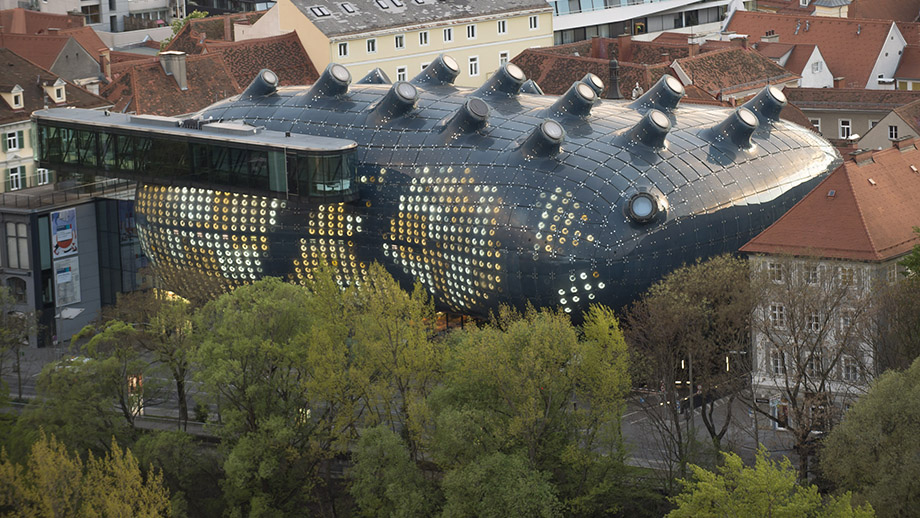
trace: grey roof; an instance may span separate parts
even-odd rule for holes
[[[346,0],[293,0],[293,4],[321,31],[328,37],[341,36],[421,24],[438,22],[526,10],[552,10],[546,0]]]
[[[830,8],[837,7],[848,6],[851,2],[851,0],[814,0],[813,5],[822,7],[826,7]]]

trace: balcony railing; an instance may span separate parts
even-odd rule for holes
[[[105,179],[90,183],[82,183],[62,190],[53,185],[36,187],[23,191],[0,193],[0,207],[22,209],[34,209],[56,205],[87,198],[116,194],[135,188],[135,181],[123,179]]]
[[[554,9],[554,16],[583,13],[630,6],[658,3],[669,0],[558,0],[550,2]]]

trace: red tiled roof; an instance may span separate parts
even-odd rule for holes
[[[795,48],[795,45],[790,43],[770,42],[756,42],[756,48],[760,53],[769,58],[776,60],[780,59]]]
[[[789,58],[785,64],[784,67],[793,73],[801,75],[809,59],[817,46],[808,44],[800,44],[795,46]]]
[[[771,84],[781,83],[795,79],[797,75],[791,73],[768,58],[753,50],[738,47],[719,50],[677,60],[678,65],[690,79],[692,83],[717,96],[721,93],[731,93],[739,91],[755,89]]]
[[[727,25],[727,30],[742,34],[747,34],[753,39],[759,38],[771,30],[778,34],[780,43],[813,44],[818,46],[830,70],[835,76],[844,77],[847,87],[864,88],[868,82],[873,67],[891,28],[892,22],[844,19],[839,18],[790,16],[744,11],[736,11]]]
[[[60,31],[60,34],[73,37],[93,58],[99,61],[100,54],[100,50],[108,50],[108,47],[91,27],[82,27],[78,28],[65,30]]]
[[[21,8],[0,10],[0,32],[20,34],[38,34],[47,32],[50,28],[56,28],[61,30],[84,26],[84,18],[79,15],[62,15],[28,10]]]
[[[899,117],[913,129],[916,135],[920,135],[920,98],[918,100],[898,107],[893,110]]]
[[[117,79],[103,89],[101,95],[115,104],[114,110],[118,111],[167,116],[174,116],[196,111],[217,101],[240,93],[242,90],[225,63],[221,54],[189,55],[186,62],[188,86],[188,90],[180,90],[174,78],[165,73],[158,59],[154,58],[140,62],[136,61],[118,64],[120,71]]]
[[[809,15],[814,11],[814,6],[810,5],[802,8],[798,0],[759,0],[756,7],[760,10],[764,10],[786,14]]]
[[[18,55],[9,49],[0,48],[0,67],[3,71],[0,81],[0,87],[5,91],[9,91],[17,85],[23,88],[23,109],[14,110],[4,101],[0,99],[0,124],[8,124],[14,122],[28,120],[33,111],[44,108],[45,104],[45,94],[42,84],[50,85],[59,80],[58,76]],[[70,83],[65,83],[65,90],[66,103],[62,106],[73,106],[83,108],[97,108],[112,105],[109,101],[86,91]]]
[[[565,92],[574,82],[579,80],[589,72],[598,75],[605,83],[605,91],[601,94],[606,97],[610,76],[610,60],[576,56],[564,55],[553,52],[548,52],[541,48],[526,50],[511,60],[519,66],[529,78],[535,80],[546,94],[559,95]],[[621,64],[620,69],[621,82],[623,77],[623,68]],[[621,83],[620,91],[626,94]],[[631,91],[632,82],[629,87]]]
[[[204,45],[207,53],[221,53],[237,81],[238,84],[244,87],[252,81],[261,69],[268,68],[277,74],[281,85],[300,85],[311,84],[318,79],[319,74],[303,47],[296,33],[291,32],[278,36],[234,42],[216,42],[206,41]]]
[[[920,45],[920,23],[908,22],[901,22],[899,20],[896,24],[903,37],[904,37],[908,45]]]
[[[894,75],[895,79],[920,79],[920,46],[913,45],[909,45],[905,47],[897,69]]]
[[[920,0],[853,0],[848,7],[848,12],[847,16],[850,18],[873,19],[891,20],[895,21],[912,22],[916,21],[920,12]]]
[[[206,40],[231,42],[235,40],[233,32],[233,25],[237,23],[253,24],[267,11],[256,11],[258,12],[238,13],[192,19],[174,36],[165,50],[176,50],[192,54],[198,54],[203,52],[202,44]]]
[[[912,229],[920,219],[920,175],[911,169],[911,165],[920,166],[920,152],[913,146],[902,144],[903,150],[892,148],[872,153],[869,160],[859,163],[849,158],[776,222],[741,248],[742,252],[805,255],[848,260],[881,261],[897,257],[908,252],[920,241]]]
[[[890,111],[896,108],[920,99],[920,91],[915,92],[895,90],[845,89],[829,88],[786,88],[784,92],[789,102],[798,106],[803,109],[820,110],[853,110]]]
[[[687,33],[666,32],[662,32],[653,40],[657,43],[677,45],[687,45],[689,42],[689,37]]]
[[[50,69],[66,44],[70,40],[70,36],[18,34],[0,34],[0,47],[7,48],[21,56],[46,69]]]

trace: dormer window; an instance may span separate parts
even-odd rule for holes
[[[20,94],[15,94],[12,96],[13,102],[13,108],[22,108],[23,106],[22,95]]]
[[[10,91],[0,91],[0,97],[13,109],[22,109],[24,106],[23,88],[16,84]]]
[[[62,87],[56,87],[54,91],[55,95],[55,100],[60,102],[64,100],[64,88]]]
[[[47,83],[43,86],[46,97],[56,104],[66,103],[66,92],[65,87],[66,83],[62,79],[58,78],[53,84],[49,85]]]

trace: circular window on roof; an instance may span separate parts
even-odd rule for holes
[[[634,195],[630,198],[627,208],[627,215],[633,220],[639,223],[644,223],[649,221],[657,215],[658,211],[658,203],[656,199],[652,194],[642,192]]]

